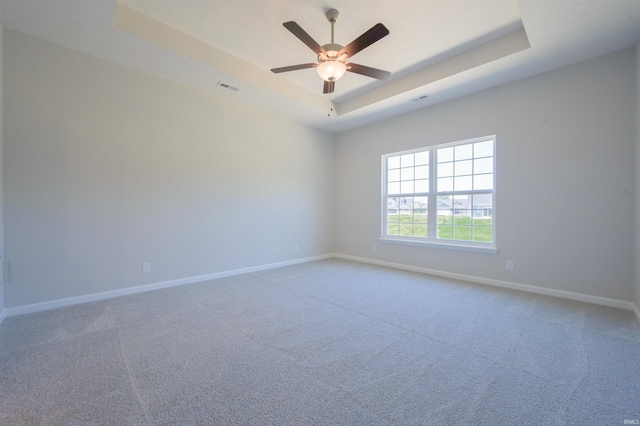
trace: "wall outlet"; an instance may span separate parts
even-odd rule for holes
[[[299,245],[297,244],[295,244],[294,248],[295,252],[299,252]]]
[[[150,273],[151,271],[151,262],[143,262],[142,265],[142,273]]]
[[[514,269],[514,262],[512,260],[508,260],[507,262],[506,260],[506,270],[511,271],[515,270]]]
[[[378,246],[374,245],[372,247],[372,252],[377,252],[377,247]]]

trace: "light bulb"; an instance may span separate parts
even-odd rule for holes
[[[346,65],[342,62],[338,61],[334,59],[330,59],[326,61],[319,64],[317,68],[317,72],[323,80],[331,82],[339,79],[343,76],[346,71]]]

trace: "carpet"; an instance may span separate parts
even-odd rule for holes
[[[246,425],[393,425],[512,424],[563,425],[632,424],[640,419],[640,326],[630,311],[463,282],[338,259],[329,259],[8,318],[0,326],[0,424],[5,425]]]

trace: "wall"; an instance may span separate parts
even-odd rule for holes
[[[634,247],[634,194],[635,92],[628,89],[635,86],[635,54],[632,48],[554,71],[343,133],[337,137],[335,183],[335,251],[346,255],[477,277],[554,289],[630,302],[632,298]],[[497,158],[496,237],[499,253],[492,254],[400,245],[380,242],[381,200],[381,154],[483,136],[497,134],[496,154]],[[514,260],[515,271],[505,271],[505,260]],[[372,252],[372,245],[377,245],[377,252]]]
[[[639,195],[640,187],[640,40],[636,46],[636,132],[635,169],[636,173],[635,180],[636,186],[634,191],[635,197],[635,259],[634,301],[636,308],[636,314],[640,322],[640,193]]]
[[[6,257],[11,265],[11,278],[4,291],[7,308],[274,263],[331,253],[332,243],[331,203],[334,136],[225,98],[204,95],[177,84],[11,31],[5,31],[5,111],[5,233]],[[152,263],[152,273],[142,275],[141,266],[146,260]]]
[[[3,46],[3,28],[0,24],[0,324],[4,316],[4,226],[3,221],[4,214],[3,191]]]

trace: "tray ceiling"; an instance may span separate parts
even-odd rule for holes
[[[416,0],[335,0],[330,2],[311,0],[153,0],[28,0],[3,0],[0,4],[0,22],[8,28],[188,85],[211,94],[250,103],[324,130],[336,132],[437,103],[635,45],[640,37],[640,0],[543,1],[539,0]],[[350,73],[337,82],[335,93],[322,95],[322,81],[313,68],[274,75],[270,68],[316,61],[314,53],[282,26],[283,22],[294,20],[321,45],[330,42],[330,25],[324,14],[333,7],[341,12],[335,27],[335,42],[345,45],[380,21],[389,29],[390,34],[354,56],[353,62],[390,71],[392,75],[385,82]]]

